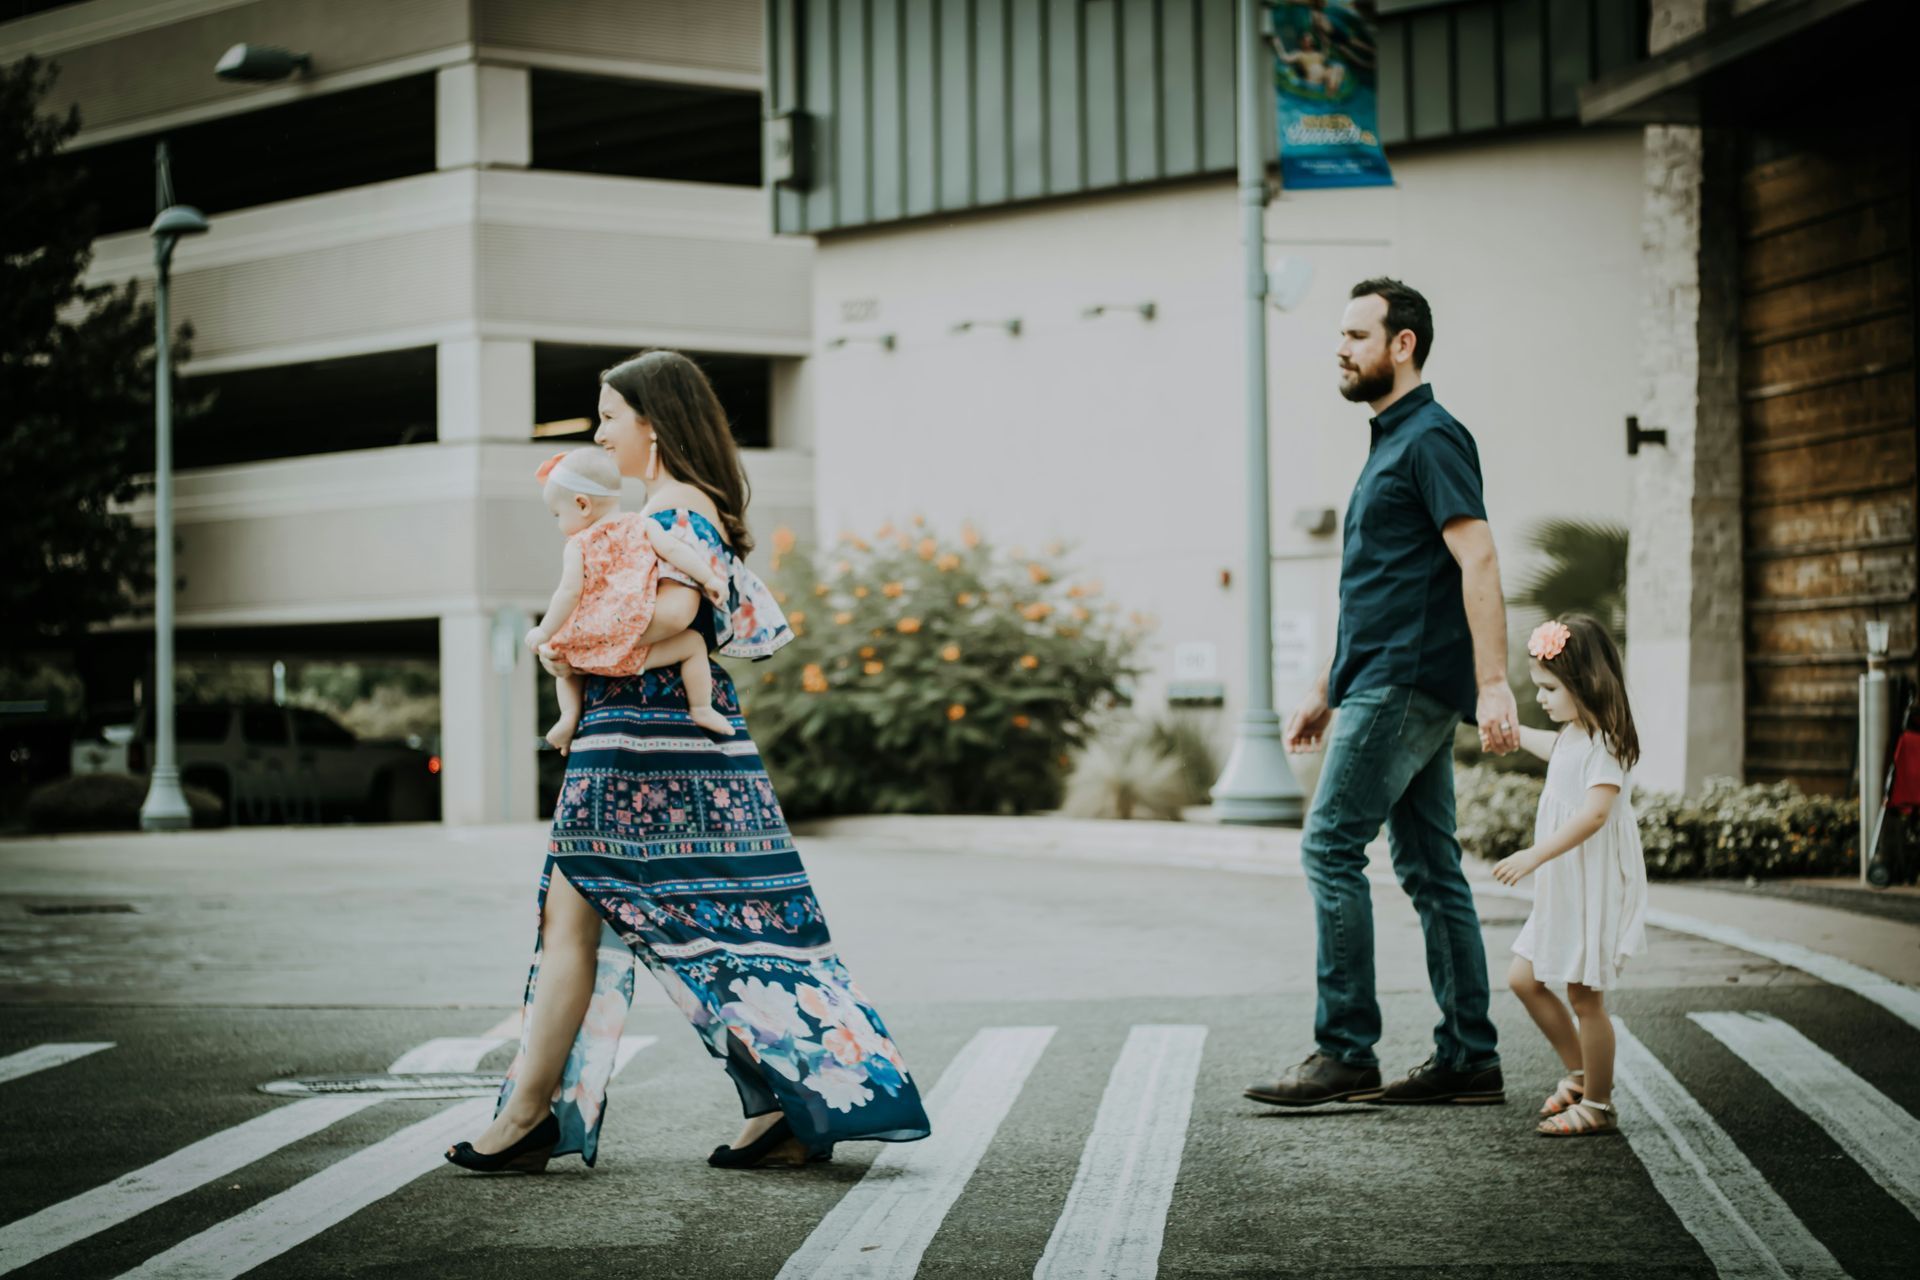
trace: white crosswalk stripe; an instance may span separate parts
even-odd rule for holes
[[[1845,1278],[1845,1272],[1729,1137],[1657,1058],[1616,1017],[1617,1089],[1615,1096],[1624,1135],[1660,1193],[1722,1277],[1761,1280]]]
[[[176,1280],[230,1280],[260,1266],[443,1165],[445,1148],[483,1128],[493,1114],[493,1098],[474,1098],[448,1107],[334,1164],[294,1186],[148,1260],[124,1276]],[[616,1070],[656,1040],[653,1036],[623,1037],[616,1059]]]
[[[1112,1072],[1062,1214],[1034,1274],[1036,1280],[1091,1280],[1108,1277],[1150,1277],[1156,1275],[1165,1226],[1182,1157],[1207,1028],[1199,1026],[1137,1026],[1132,1029]]]
[[[933,1134],[922,1141],[885,1147],[862,1179],[839,1201],[779,1272],[779,1280],[904,1280],[915,1275],[930,1241],[973,1173],[1032,1070],[1055,1033],[1055,1027],[1014,1027],[982,1029],[960,1052],[925,1099]]]
[[[201,1140],[128,1174],[0,1228],[0,1275],[9,1272],[244,1167],[386,1099],[377,1094],[339,1095],[309,1098],[283,1106]],[[432,1040],[405,1053],[392,1065],[392,1071],[472,1070],[502,1039]],[[465,1046],[459,1053],[449,1046]]]
[[[77,1060],[92,1054],[115,1047],[112,1042],[88,1042],[84,1043],[52,1043],[37,1045],[30,1049],[0,1058],[0,1084]]]
[[[1767,1082],[1824,1129],[1839,1146],[1915,1216],[1920,1218],[1920,1121],[1791,1026],[1768,1015],[1716,1012],[1689,1014],[1689,1018],[1738,1055]]]

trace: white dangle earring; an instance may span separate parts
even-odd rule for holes
[[[658,471],[658,450],[657,436],[650,439],[648,460],[644,472],[644,477],[648,482],[657,479]]]

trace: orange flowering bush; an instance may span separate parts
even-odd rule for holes
[[[1119,683],[1130,675],[1140,631],[1098,600],[1098,585],[1074,581],[1059,558],[999,553],[970,525],[956,538],[940,537],[916,520],[911,536],[888,526],[866,538],[849,533],[815,555],[785,549],[771,579],[791,600],[817,599],[816,619],[756,678],[741,681],[752,728],[789,817],[866,812],[1026,812],[1059,804],[1071,751],[1085,743],[1088,716],[1115,700]]]

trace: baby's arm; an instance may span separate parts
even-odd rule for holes
[[[1605,824],[1612,806],[1621,788],[1608,782],[1589,786],[1584,802],[1578,812],[1545,840],[1530,848],[1522,850],[1495,864],[1493,876],[1502,883],[1510,885],[1539,867],[1581,845],[1598,833]]]
[[[719,605],[726,604],[726,581],[712,567],[711,560],[680,539],[664,531],[656,523],[646,526],[650,542],[659,557],[674,568],[694,579],[705,595]]]
[[[578,606],[584,588],[584,571],[583,556],[576,542],[568,540],[563,551],[563,564],[560,582],[545,614],[537,625],[527,633],[525,640],[528,648],[536,652],[553,637]]]

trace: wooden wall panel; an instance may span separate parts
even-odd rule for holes
[[[1920,623],[1920,555],[1916,543],[1916,437],[1911,179],[1904,140],[1891,149],[1903,162],[1888,163],[1889,149],[1839,151],[1831,140],[1754,137],[1740,192],[1742,233],[1741,378],[1742,383],[1747,676],[1746,769],[1754,781],[1788,780],[1808,789],[1839,793],[1854,785],[1858,675],[1864,668],[1866,623],[1889,622],[1894,670],[1912,672]]]

